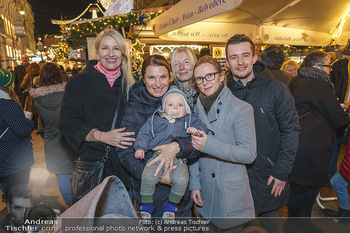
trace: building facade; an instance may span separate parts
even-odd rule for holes
[[[36,50],[36,44],[34,34],[34,16],[31,5],[25,0],[1,0],[0,3],[0,67],[5,68],[9,66],[13,67],[20,63],[20,59],[21,53],[25,53],[31,56]],[[25,37],[19,37],[19,33],[15,29],[16,22],[22,22]]]

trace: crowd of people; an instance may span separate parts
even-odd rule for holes
[[[105,29],[97,36],[95,46],[98,56],[98,61],[89,61],[83,71],[77,72],[66,84],[64,75],[58,66],[52,63],[47,63],[41,67],[35,63],[29,64],[28,56],[22,55],[22,65],[14,68],[14,78],[8,70],[0,78],[0,178],[4,187],[4,199],[12,186],[28,183],[30,167],[34,163],[30,135],[35,127],[32,119],[25,117],[23,110],[37,113],[44,129],[45,157],[48,170],[57,175],[60,190],[68,207],[78,201],[106,177],[113,175],[121,180],[143,218],[160,217],[167,218],[194,217],[194,208],[201,217],[211,219],[210,228],[211,232],[240,232],[245,224],[257,216],[261,218],[260,225],[268,232],[280,232],[276,218],[263,218],[278,216],[280,208],[288,204],[289,217],[311,217],[311,211],[321,187],[329,182],[329,162],[337,140],[336,131],[347,126],[349,122],[349,115],[346,111],[349,105],[348,62],[349,56],[333,64],[328,53],[321,51],[309,52],[300,66],[294,62],[285,60],[284,52],[278,46],[270,46],[263,51],[259,62],[252,39],[243,34],[236,34],[226,42],[226,58],[227,72],[223,72],[221,65],[212,56],[204,56],[197,60],[195,53],[189,47],[179,47],[172,52],[170,63],[162,55],[151,55],[143,61],[140,81],[136,82],[132,75],[129,53],[122,35],[114,29]],[[331,180],[339,200],[339,212],[328,212],[334,216],[350,216],[349,198],[346,188],[349,183],[349,149],[339,172],[335,171]],[[335,75],[341,68],[336,68],[340,62],[346,63],[341,73]],[[350,46],[342,51],[350,54]],[[21,155],[20,162],[15,161]],[[25,154],[27,161],[22,160]],[[75,171],[71,182],[71,174]]]

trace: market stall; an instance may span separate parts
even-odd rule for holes
[[[338,44],[342,45],[346,44],[347,40],[350,36],[350,22],[346,21],[349,15],[350,1],[346,0],[331,1],[327,0],[267,0],[263,1],[257,0],[183,0],[166,12],[154,19],[150,22],[156,35],[165,40],[192,41],[205,41],[226,42],[228,38],[237,33],[244,33],[248,35],[258,44],[287,44],[303,46],[326,46],[334,39]]]

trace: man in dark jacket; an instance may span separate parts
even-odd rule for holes
[[[345,58],[335,62],[333,65],[332,70],[330,74],[330,78],[334,86],[336,95],[340,103],[343,103],[350,106],[350,100],[349,102],[350,97],[349,92],[350,86],[348,81],[350,72],[348,66],[350,58],[350,38],[348,44],[343,48],[339,51],[344,54]],[[337,129],[336,134],[337,132],[337,139],[333,146],[331,158],[328,165],[328,176],[331,178],[337,171],[337,163],[340,150],[341,142],[343,138],[343,134],[345,127]]]
[[[336,95],[339,100],[340,103],[344,103],[349,100],[350,97],[349,92],[349,86],[350,86],[348,82],[349,76],[349,69],[348,65],[350,58],[350,38],[347,45],[342,49],[340,49],[340,53],[341,51],[345,56],[346,57],[334,63],[330,74],[330,78],[333,84],[334,84]]]
[[[257,213],[259,217],[277,217],[280,207],[288,203],[288,197],[287,178],[291,171],[298,146],[298,137],[300,130],[298,118],[293,98],[287,87],[280,82],[272,78],[271,74],[261,62],[257,62],[257,57],[255,54],[255,46],[248,36],[241,34],[237,34],[229,39],[226,46],[227,65],[230,69],[227,74],[227,85],[235,96],[247,102],[253,106],[256,130],[257,146],[257,157],[254,163],[247,167],[250,185],[254,201],[256,215]],[[261,225],[269,232],[278,232],[278,227],[276,223],[272,223],[265,221],[260,221]]]
[[[278,80],[282,82],[288,86],[293,77],[292,76],[292,75],[280,69],[285,59],[285,57],[284,53],[281,48],[280,48],[276,46],[270,46],[262,51],[261,55],[262,63],[268,68],[272,75],[274,79]]]
[[[29,64],[29,59],[28,55],[24,54],[21,57],[22,64],[15,67],[14,70],[14,88],[15,92],[19,97],[20,102],[22,106],[23,107],[24,107],[25,101],[25,94],[22,93],[23,91],[22,87],[21,89],[21,84],[25,75],[26,75],[26,70],[28,67],[30,63]]]

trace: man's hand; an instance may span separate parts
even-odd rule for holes
[[[282,181],[270,175],[270,176],[267,183],[268,186],[274,181],[273,187],[271,191],[271,194],[275,196],[275,197],[280,196],[285,187],[286,183],[286,181]]]
[[[200,191],[201,190],[192,190],[191,193],[191,197],[198,207],[199,206],[203,206],[204,204],[201,198]]]
[[[165,167],[164,173],[170,173],[175,166],[173,166],[173,163],[176,156],[180,151],[180,148],[177,142],[172,142],[172,143],[164,145],[159,146],[153,149],[153,151],[161,150],[160,151],[162,152],[159,155],[146,165],[148,167],[152,165],[157,162],[161,162],[160,163],[154,174],[154,177],[156,177],[164,165],[164,169]]]

